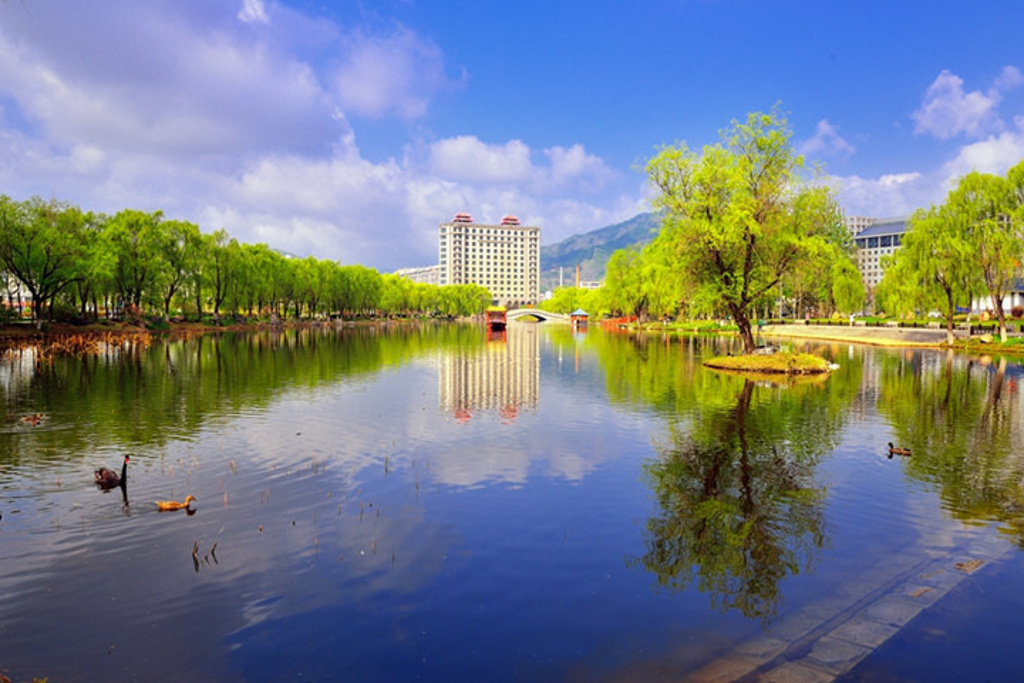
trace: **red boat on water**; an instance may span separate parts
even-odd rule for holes
[[[493,330],[504,330],[507,324],[506,311],[506,307],[496,306],[491,306],[486,309],[486,318],[488,329]]]

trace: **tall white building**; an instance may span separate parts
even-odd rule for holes
[[[884,272],[881,262],[881,257],[893,254],[901,245],[902,239],[907,229],[908,218],[892,218],[890,219],[874,219],[871,224],[860,229],[854,238],[856,249],[856,262],[864,283],[870,292],[881,282]]]
[[[540,227],[521,226],[519,219],[511,215],[505,216],[499,225],[476,224],[470,214],[458,213],[452,220],[439,225],[439,247],[440,285],[457,284],[478,284],[486,288],[496,304],[511,307],[537,303],[539,299],[540,261]]]

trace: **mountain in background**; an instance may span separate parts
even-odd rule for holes
[[[541,247],[541,264],[540,285],[541,291],[552,290],[560,285],[560,269],[562,269],[562,285],[571,286],[575,281],[575,267],[580,264],[582,281],[604,280],[608,260],[613,252],[632,245],[642,246],[651,241],[656,234],[660,223],[659,217],[652,213],[642,213],[624,222],[595,230],[584,234],[572,236],[558,243]]]

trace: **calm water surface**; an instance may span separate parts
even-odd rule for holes
[[[725,340],[640,338],[517,323],[495,340],[478,327],[354,328],[213,336],[114,348],[93,357],[40,359],[32,351],[8,352],[0,362],[0,672],[17,681],[46,676],[50,681],[515,680],[678,680],[733,656],[751,638],[778,636],[866,581],[884,582],[920,561],[949,558],[949,572],[980,541],[994,549],[969,579],[891,639],[848,678],[874,680],[880,670],[912,672],[923,680],[962,679],[932,655],[955,643],[961,666],[1015,667],[1018,654],[981,645],[1022,622],[1013,601],[971,611],[971,590],[1022,595],[1021,546],[1024,477],[1019,362],[915,350],[883,350],[837,344],[811,347],[841,366],[827,379],[782,386],[703,370],[700,357],[728,350]],[[95,467],[119,468],[124,454],[131,454],[127,487],[103,493],[91,483]],[[154,500],[196,496],[195,513],[157,511]],[[888,457],[888,441],[913,449],[911,458]],[[21,420],[40,412],[38,426]]]

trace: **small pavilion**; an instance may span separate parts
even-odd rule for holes
[[[588,323],[588,313],[582,309],[577,309],[570,314],[570,320],[573,327],[576,328],[586,327]]]

